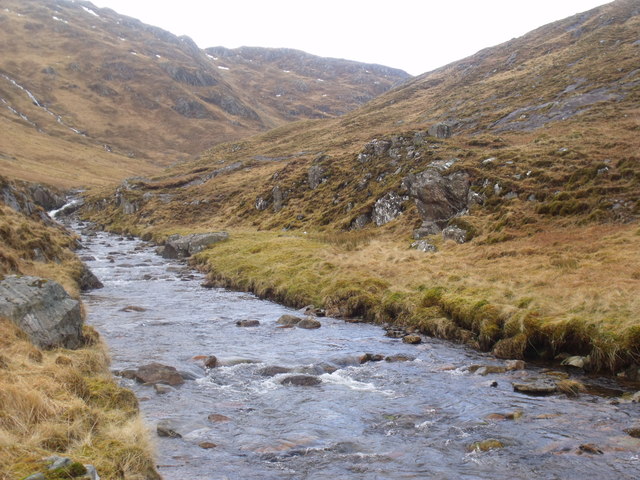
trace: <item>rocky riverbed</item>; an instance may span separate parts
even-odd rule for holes
[[[442,341],[425,338],[403,341],[403,332],[366,324],[355,324],[332,318],[311,316],[243,293],[201,287],[205,278],[177,260],[166,260],[143,242],[85,229],[83,257],[105,287],[83,295],[90,314],[87,322],[96,326],[110,346],[114,369],[138,395],[144,414],[158,438],[159,470],[166,479],[369,479],[466,478],[515,479],[545,478],[581,479],[589,477],[633,479],[640,476],[640,442],[638,438],[640,405],[612,379],[586,379],[576,367],[551,372],[516,362],[506,362]],[[575,381],[593,383],[610,396],[594,395]]]

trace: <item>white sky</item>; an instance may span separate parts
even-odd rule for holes
[[[319,56],[342,58],[400,68],[415,76],[472,54],[483,48],[504,42],[543,25],[604,4],[606,0],[326,0],[318,1],[294,0],[92,0],[97,7],[110,7],[119,13],[137,18],[146,23],[160,27],[178,35],[188,35],[202,48],[217,46],[232,48],[247,46],[295,48]]]

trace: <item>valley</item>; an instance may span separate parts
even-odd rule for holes
[[[640,2],[619,0],[557,22],[417,77],[389,67],[318,57],[290,49],[208,47],[202,50],[190,40],[82,1],[5,1],[0,10],[2,49],[0,68],[0,274],[0,307],[14,304],[21,278],[28,277],[35,291],[50,281],[59,282],[78,308],[80,348],[33,346],[9,313],[0,313],[1,350],[0,479],[24,478],[43,470],[42,457],[69,457],[79,465],[95,466],[101,478],[182,478],[206,475],[237,478],[320,478],[352,475],[356,478],[415,478],[420,475],[493,478],[508,464],[516,468],[509,478],[575,478],[596,470],[601,477],[635,478],[638,474],[636,409],[640,362],[640,193]],[[136,368],[151,361],[176,366],[187,384],[167,388],[136,383]],[[329,418],[367,438],[366,446],[316,421],[291,431],[279,406],[283,396],[295,403],[295,418]],[[179,434],[162,437],[158,462],[143,418],[155,428],[164,420],[175,420]],[[521,382],[554,387],[542,397],[530,397],[515,386]],[[314,330],[275,323],[284,314],[304,316]],[[430,456],[397,451],[394,440],[419,444]],[[177,414],[211,394],[216,400],[188,416]],[[306,375],[307,386],[286,385],[286,373]],[[325,393],[343,399],[344,409],[333,411]],[[286,367],[267,379],[257,369]],[[411,357],[407,363],[383,360],[396,354]],[[221,463],[220,476],[210,472],[212,458]],[[200,364],[219,354],[222,365]],[[59,209],[62,225],[45,213]],[[137,336],[142,357],[130,345]],[[317,410],[297,410],[309,402]]]

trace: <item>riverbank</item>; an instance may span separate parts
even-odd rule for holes
[[[0,318],[0,448],[0,479],[18,479],[46,469],[42,460],[53,455],[61,455],[71,458],[76,462],[95,466],[101,479],[129,478],[134,479],[158,479],[153,458],[153,448],[148,431],[140,419],[137,397],[130,391],[117,385],[109,369],[109,359],[106,347],[92,328],[86,327],[84,332],[89,341],[85,347],[75,350],[58,349],[42,350],[31,344],[20,330],[7,320]]]
[[[155,470],[154,449],[149,433],[141,419],[136,398],[132,392],[119,386],[110,372],[110,360],[106,347],[92,328],[84,326],[84,345],[77,349],[56,348],[49,350],[36,347],[20,329],[7,319],[0,317],[0,479],[19,479],[47,469],[43,459],[54,455],[67,457],[76,462],[93,465],[103,480],[120,478],[137,479],[159,479]],[[30,275],[59,282],[72,297],[78,298],[86,269],[73,250],[78,246],[78,237],[46,218],[44,211],[32,204],[21,213],[0,203],[0,280],[9,275]],[[5,190],[19,198],[19,190]]]
[[[193,257],[192,263],[208,273],[212,284],[247,291],[297,308],[311,304],[326,309],[330,315],[376,322],[392,322],[425,334],[461,342],[503,358],[521,358],[556,362],[570,355],[583,356],[587,370],[612,374],[627,369],[630,377],[634,376],[640,352],[640,328],[635,320],[640,312],[640,301],[636,294],[640,281],[640,231],[636,225],[595,225],[590,227],[542,228],[506,242],[488,242],[459,245],[446,242],[439,245],[437,253],[425,253],[407,248],[405,243],[382,237],[370,237],[361,232],[310,235],[286,232],[231,232],[230,240],[217,244]]]

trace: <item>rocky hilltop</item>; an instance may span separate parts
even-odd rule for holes
[[[108,228],[145,235],[161,241],[175,229],[197,231],[213,228],[230,231],[230,240],[196,256],[218,283],[255,291],[296,305],[314,303],[337,314],[410,324],[428,333],[458,339],[503,356],[552,358],[567,351],[592,355],[594,368],[615,368],[637,357],[637,327],[627,313],[636,308],[605,293],[613,263],[622,271],[614,290],[630,297],[640,278],[637,229],[640,170],[638,166],[640,85],[640,3],[630,0],[618,1],[554,23],[411,80],[339,118],[289,124],[257,136],[212,148],[196,161],[171,168],[156,177],[141,177],[124,182],[114,194],[96,193],[86,213]],[[252,51],[244,49],[231,55],[238,62],[251,62]],[[276,66],[284,52],[272,53]],[[626,244],[624,253],[615,244]]]
[[[5,136],[0,137],[0,163],[3,173],[24,179],[68,186],[101,183],[128,175],[150,173],[160,166],[186,159],[220,142],[237,139],[299,119],[332,117],[353,109],[410,76],[403,71],[342,60],[322,59],[300,52],[287,54],[294,61],[305,65],[304,70],[275,68],[270,50],[252,49],[251,62],[238,62],[235,58],[217,57],[200,49],[189,37],[178,36],[107,9],[99,9],[87,1],[7,0],[0,12],[2,55],[0,62],[0,119]]]

